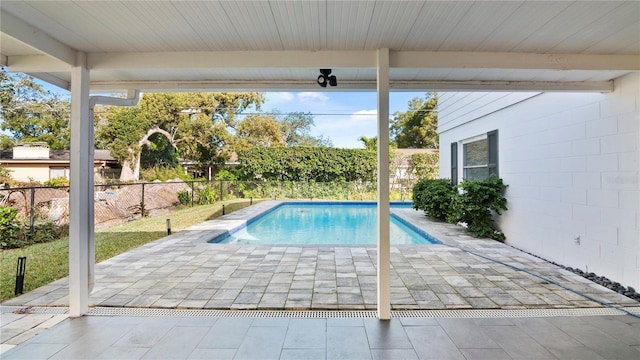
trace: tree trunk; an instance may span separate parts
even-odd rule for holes
[[[130,153],[132,153],[132,160],[125,160],[122,165],[122,169],[120,177],[120,182],[139,181],[140,173],[141,151],[136,154],[135,155],[133,150],[129,149]],[[150,129],[142,137],[139,141],[138,145],[140,148],[150,145],[149,138],[152,134],[159,133],[167,137],[173,147],[177,150],[176,142],[172,134],[156,126],[155,126]]]
[[[137,181],[139,180],[140,170],[140,153],[134,156],[133,161],[125,160],[122,167],[120,178],[120,182],[124,182]]]

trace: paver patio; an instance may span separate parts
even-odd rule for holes
[[[209,244],[207,240],[276,205],[277,201],[268,201],[195,226],[115,257],[96,265],[96,283],[89,302],[95,306],[213,309],[262,309],[363,310],[376,308],[376,246],[266,246]],[[393,310],[440,309],[496,309],[581,308],[602,307],[595,299],[617,306],[637,307],[639,303],[540,259],[498,242],[471,238],[455,225],[431,221],[420,212],[409,209],[391,209],[398,215],[439,240],[444,244],[391,246],[391,301]],[[39,306],[68,306],[68,279],[62,279],[6,302],[2,305]],[[589,297],[579,295],[567,289],[572,289]]]

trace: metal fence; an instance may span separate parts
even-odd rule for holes
[[[376,200],[377,185],[373,182],[340,182],[322,183],[316,182],[260,181],[196,181],[151,182],[127,184],[121,183],[95,185],[94,201],[95,223],[96,228],[107,227],[148,216],[165,213],[181,206],[192,206],[202,204],[211,204],[219,201],[239,198],[302,199],[367,200]],[[31,187],[0,189],[0,205],[16,207],[21,219],[28,223],[32,233],[39,223],[52,223],[59,226],[68,224],[69,212],[69,187],[49,187],[37,186]],[[391,189],[391,200],[406,200],[411,198],[411,187],[396,187]]]

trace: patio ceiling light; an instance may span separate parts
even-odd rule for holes
[[[322,87],[327,87],[327,83],[331,86],[337,86],[337,79],[335,75],[330,75],[332,70],[330,69],[320,69],[320,71],[321,75],[318,76],[317,83]]]

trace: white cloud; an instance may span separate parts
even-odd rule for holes
[[[314,133],[322,134],[331,139],[334,146],[344,148],[362,148],[362,144],[358,140],[360,136],[365,136],[369,137],[376,136],[377,128],[377,110],[358,110],[347,115],[341,116],[320,116],[316,117]]]
[[[292,101],[295,97],[294,93],[290,92],[269,92],[265,94],[268,102],[269,101],[276,103],[286,103]]]
[[[338,115],[322,116],[317,116],[315,121],[316,127],[322,130],[334,131],[339,130],[346,130],[348,131],[358,129],[358,130],[370,128],[375,132],[376,131],[377,117],[377,110],[360,110],[347,115],[342,116]]]
[[[372,122],[375,124],[377,121],[377,110],[360,110],[351,114],[349,118],[349,122]]]
[[[299,92],[301,93],[297,93],[298,100],[303,103],[312,102],[325,102],[329,100],[328,96],[322,93],[318,92]]]

